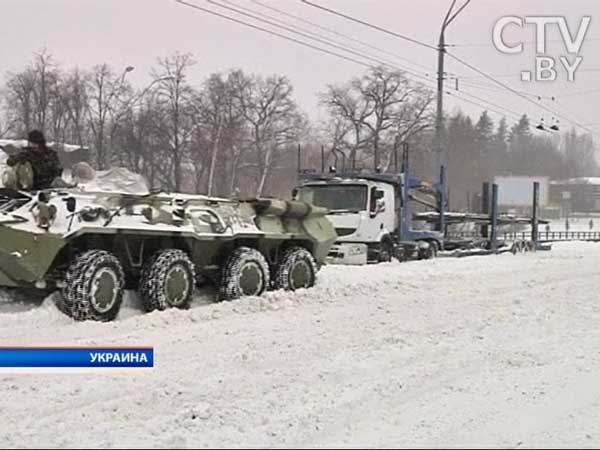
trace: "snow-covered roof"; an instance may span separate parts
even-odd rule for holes
[[[579,185],[583,184],[594,185],[600,185],[600,177],[577,177],[579,178],[574,178],[563,180],[555,180],[550,183],[556,185]]]

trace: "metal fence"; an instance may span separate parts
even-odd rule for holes
[[[542,242],[573,241],[600,241],[600,232],[570,231],[540,231],[538,234],[538,241]],[[527,241],[532,240],[532,232],[506,232],[504,233],[500,233],[498,237],[507,241],[513,241],[518,240]],[[481,233],[476,232],[455,232],[448,237],[455,238],[466,239],[470,238],[475,239],[482,239]]]

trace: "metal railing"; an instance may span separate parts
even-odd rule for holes
[[[573,241],[600,241],[600,231],[587,231],[540,231],[538,234],[538,241],[542,242]],[[499,238],[503,239],[506,241],[513,241],[517,240],[526,241],[532,240],[532,232],[506,232],[499,234]],[[449,234],[449,238],[453,238],[466,239],[470,238],[475,239],[483,239],[480,233],[473,231],[467,232],[457,232]]]
[[[600,241],[600,232],[582,231],[540,231],[538,234],[538,241],[546,241],[550,242],[563,241]],[[532,240],[532,232],[516,232],[514,233],[504,233],[503,235],[505,240]]]

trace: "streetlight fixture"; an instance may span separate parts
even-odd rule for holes
[[[160,82],[163,81],[167,81],[175,79],[175,77],[171,75],[170,75],[153,80],[150,84],[143,89],[140,94],[130,100],[125,106],[127,108],[133,106],[146,95],[146,94],[155,84]]]

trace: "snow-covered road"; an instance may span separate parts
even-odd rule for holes
[[[140,375],[41,374],[29,375],[0,374],[0,447],[90,447],[314,446],[421,447],[461,446],[546,447],[600,447],[600,244],[557,244],[552,252],[389,264],[364,267],[325,267],[315,289],[294,294],[280,293],[228,303],[208,304],[198,301],[191,310],[141,314],[131,299],[116,323],[74,323],[56,310],[50,299],[33,309],[22,305],[11,311],[0,298],[0,317],[1,345],[154,345],[156,369]]]

